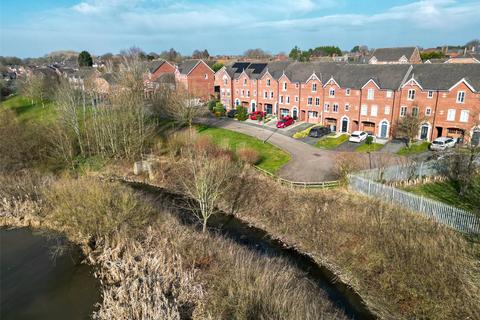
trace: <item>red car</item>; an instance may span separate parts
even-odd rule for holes
[[[267,112],[259,111],[255,111],[251,113],[250,114],[250,119],[253,120],[259,120],[265,117],[266,113]]]
[[[283,128],[287,127],[291,125],[295,122],[293,118],[290,116],[286,116],[284,117],[283,117],[277,122],[276,127],[279,128]]]

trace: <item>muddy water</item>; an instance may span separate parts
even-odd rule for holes
[[[98,280],[93,277],[92,269],[88,266],[80,263],[82,259],[80,250],[74,250],[53,260],[50,249],[53,242],[42,236],[36,235],[29,229],[24,228],[14,230],[0,229],[0,319],[4,320],[39,319],[68,319],[72,320],[89,319],[94,310],[94,306],[100,299],[100,286]]]

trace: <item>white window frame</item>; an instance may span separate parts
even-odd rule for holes
[[[458,91],[457,94],[456,103],[463,103],[461,104],[465,103],[465,91]]]
[[[274,92],[272,91],[270,91],[270,98],[273,99],[274,97]]]
[[[332,108],[332,112],[337,113],[338,113],[339,107],[340,106],[336,103],[334,104],[333,104]]]
[[[447,114],[447,121],[455,121],[456,111],[455,109],[448,109]]]
[[[469,110],[461,110],[460,117],[460,122],[464,122],[464,123],[468,122],[469,116]]]
[[[402,117],[406,116],[408,109],[406,106],[401,106],[400,109],[400,117]]]
[[[318,118],[318,112],[316,111],[308,111],[308,114],[309,118]]]
[[[368,116],[368,106],[366,105],[362,105],[361,108],[361,116]]]
[[[243,85],[246,86],[247,85],[247,81],[246,77],[243,81]]]
[[[309,106],[313,105],[313,98],[312,97],[308,97],[307,100],[307,105],[311,105]]]
[[[317,97],[315,99],[315,105],[318,106],[320,105],[320,99],[321,98]]]
[[[425,110],[425,114],[426,116],[430,116],[432,113],[432,109],[429,107],[428,106]]]
[[[266,86],[270,86],[271,84],[271,80],[270,79],[266,79]]]
[[[264,93],[264,98],[267,99],[268,99],[268,91],[265,90]]]
[[[346,88],[345,93],[346,96],[350,96],[350,88]]]
[[[350,105],[349,104],[345,104],[344,109],[347,113],[348,112],[350,108]]]
[[[429,90],[427,94],[427,98],[429,99],[433,99],[433,91],[431,90]]]
[[[324,112],[329,112],[330,107],[329,103],[325,103],[324,106]]]
[[[290,96],[286,96],[286,103],[289,104],[290,104]]]
[[[415,99],[416,90],[414,89],[409,89],[408,92],[407,96],[407,100],[412,101]]]
[[[376,117],[378,114],[378,106],[376,105],[372,105],[370,110],[370,114],[372,117]]]
[[[335,97],[335,88],[330,88],[329,93],[329,97]]]
[[[312,85],[312,92],[317,92],[317,85],[318,84],[314,83]]]
[[[369,88],[367,92],[367,100],[374,100],[375,92],[376,91],[372,88]]]
[[[299,101],[299,97],[297,96],[295,96],[295,102],[298,102]]]
[[[385,115],[389,115],[391,110],[391,107],[389,106],[385,106],[384,109],[384,113]]]
[[[393,91],[391,90],[387,90],[386,93],[386,98],[391,98],[393,94]]]
[[[417,106],[413,106],[412,109],[412,116],[414,117],[418,117],[419,113],[419,108]]]
[[[284,101],[284,96],[281,95],[280,98],[280,103],[282,103],[283,105]]]
[[[287,91],[287,82],[284,81],[282,85],[283,91]]]

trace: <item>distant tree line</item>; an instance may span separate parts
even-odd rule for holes
[[[293,60],[300,61],[309,61],[313,57],[329,57],[342,55],[341,49],[337,46],[320,46],[315,48],[311,48],[307,50],[301,50],[297,45],[289,52],[289,58]]]

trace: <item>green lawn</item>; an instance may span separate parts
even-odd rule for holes
[[[409,192],[420,195],[463,209],[470,211],[479,212],[480,210],[480,176],[474,184],[474,187],[469,190],[466,195],[462,197],[458,194],[457,190],[452,182],[448,181],[428,183],[404,187],[403,189]]]
[[[269,143],[262,143],[264,142],[250,136],[221,128],[200,126],[197,131],[202,135],[210,136],[213,140],[214,143],[220,144],[227,143],[234,151],[238,148],[246,147],[251,148],[259,152],[262,158],[258,165],[261,168],[274,174],[284,165],[290,160],[290,155],[279,148]]]
[[[408,155],[420,153],[427,151],[430,144],[430,143],[425,141],[425,142],[413,144],[410,145],[410,148],[407,148],[406,146],[400,149],[397,153],[397,154],[402,155]]]
[[[379,150],[383,148],[384,145],[382,144],[377,143],[373,143],[369,145],[365,143],[355,149],[356,152],[360,152],[365,153],[370,151],[371,152],[379,151]]]
[[[34,120],[47,123],[53,121],[55,118],[55,112],[53,104],[50,102],[45,102],[42,106],[42,103],[34,103],[32,104],[30,100],[20,95],[18,95],[8,99],[0,104],[0,109],[6,108],[13,111],[17,114],[19,121],[30,121]]]
[[[333,149],[340,145],[348,140],[349,136],[345,134],[344,134],[337,137],[330,137],[328,136],[321,139],[317,142],[316,147],[327,149]]]

